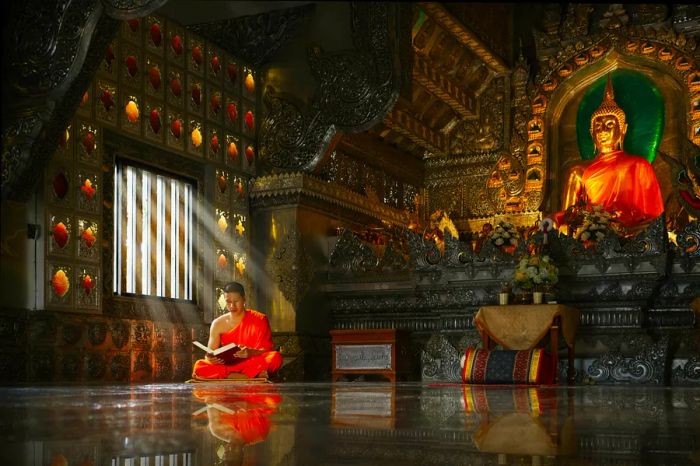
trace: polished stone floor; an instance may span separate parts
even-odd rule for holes
[[[355,382],[260,385],[204,384],[174,384],[0,388],[0,465],[96,466],[303,465],[587,465],[700,464],[700,390],[692,388],[578,387],[512,388],[410,383]]]

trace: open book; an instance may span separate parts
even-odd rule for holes
[[[217,409],[227,414],[235,414],[236,411],[229,408],[218,403],[207,403],[205,406],[195,411],[192,415],[196,416],[205,412],[210,408]]]
[[[222,359],[226,365],[231,365],[241,361],[243,359],[235,357],[236,353],[243,349],[239,344],[235,343],[230,343],[213,350],[197,341],[194,341],[193,344],[206,352],[211,354]]]

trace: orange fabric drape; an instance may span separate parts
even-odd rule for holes
[[[600,205],[610,212],[618,211],[619,215],[618,219],[623,226],[631,227],[658,217],[664,210],[662,195],[654,170],[649,162],[642,157],[628,154],[623,151],[614,151],[607,154],[599,154],[591,165],[585,170],[581,181],[590,205]]]

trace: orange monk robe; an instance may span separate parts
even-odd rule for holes
[[[271,330],[266,316],[258,311],[247,309],[241,322],[231,330],[220,335],[220,342],[221,346],[234,342],[244,347],[265,351],[264,353],[241,360],[233,365],[215,364],[205,359],[197,360],[194,366],[193,375],[200,378],[215,379],[227,378],[230,373],[242,373],[251,378],[258,376],[263,370],[271,374],[277,371],[282,363],[282,358],[279,352],[273,350]]]
[[[610,212],[617,212],[620,223],[627,228],[657,218],[664,210],[662,195],[655,173],[650,163],[642,157],[628,154],[622,151],[614,151],[609,153],[598,155],[591,165],[587,167],[583,174],[581,182],[587,196],[589,205],[600,205]]]
[[[270,416],[277,412],[277,406],[282,402],[282,397],[267,384],[264,391],[260,393],[253,389],[243,389],[239,392],[234,392],[228,387],[225,392],[218,391],[199,390],[195,389],[194,394],[208,403],[219,403],[233,412],[224,412],[213,407],[208,409],[209,429],[216,437],[229,442],[239,440],[246,444],[253,444],[264,440],[268,435],[273,425]]]

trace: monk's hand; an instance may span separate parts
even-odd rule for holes
[[[242,349],[237,352],[234,356],[238,358],[247,358],[251,356],[251,355],[248,348],[244,347],[242,347]]]
[[[206,355],[206,359],[210,362],[214,364],[224,364],[224,363],[223,359],[220,358],[213,355],[213,353],[207,353]]]

